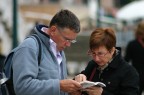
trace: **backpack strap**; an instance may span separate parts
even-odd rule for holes
[[[42,50],[41,49],[41,45],[40,38],[35,34],[31,35],[36,38],[37,42],[38,42],[39,48],[38,61],[38,65],[40,65],[41,57]]]
[[[13,86],[13,79],[12,81],[13,72],[11,66],[12,68],[11,64],[12,65],[11,61],[15,51],[17,48],[13,49],[9,55],[7,57],[5,61],[5,63],[9,62],[8,63],[10,64],[4,64],[6,66],[3,67],[3,71],[5,72],[0,73],[1,75],[2,73],[2,78],[4,78],[0,80],[0,90],[2,91],[2,95],[15,95],[14,89]],[[41,45],[40,38],[35,34],[31,35],[30,37],[34,36],[32,37],[36,38],[37,42],[39,46],[39,50],[38,53],[39,51],[38,58],[38,65],[40,65],[41,59],[41,54],[42,50],[41,49]],[[8,94],[9,93],[11,94]]]
[[[11,61],[13,56],[15,52],[16,49],[17,51],[17,48],[15,48],[15,50],[14,48],[6,58],[5,62],[4,63],[10,63],[8,64],[4,64],[3,66],[3,70],[6,76],[6,77],[10,78],[12,73],[11,74],[12,71],[11,66],[12,68],[11,64],[12,65]],[[32,37],[33,35],[34,39],[35,37],[38,43],[39,47],[38,61],[38,65],[40,65],[41,57],[41,45],[40,38],[35,34],[32,35],[26,38]],[[10,62],[8,62],[8,61],[9,61]]]

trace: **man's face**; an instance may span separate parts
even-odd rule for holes
[[[76,42],[76,38],[78,33],[75,33],[75,31],[68,28],[63,28],[65,29],[60,28],[57,26],[52,26],[53,33],[52,31],[51,34],[52,32],[51,36],[54,41],[57,45],[57,50],[59,51],[63,50],[67,47],[71,46],[71,43],[75,43]]]

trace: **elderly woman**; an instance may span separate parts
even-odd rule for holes
[[[75,80],[79,82],[87,80],[95,82],[102,82],[107,85],[104,87],[102,93],[98,93],[98,94],[96,93],[101,91],[101,90],[94,92],[94,90],[89,88],[84,90],[87,93],[83,93],[82,91],[80,92],[77,91],[78,94],[76,95],[80,95],[82,93],[81,92],[85,95],[101,95],[99,94],[106,95],[138,95],[138,88],[139,78],[138,74],[134,68],[127,63],[125,61],[122,57],[121,54],[120,48],[116,48],[116,37],[113,29],[109,28],[96,28],[92,33],[90,37],[89,45],[88,56],[89,54],[92,58],[92,59],[88,64],[84,71],[82,71],[80,75],[75,76]],[[92,93],[93,91],[94,93]]]

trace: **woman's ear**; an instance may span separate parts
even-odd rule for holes
[[[113,55],[115,51],[115,47],[114,46],[111,50],[111,52]]]

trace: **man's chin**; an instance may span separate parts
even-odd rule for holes
[[[66,48],[59,48],[58,51],[62,51]]]

